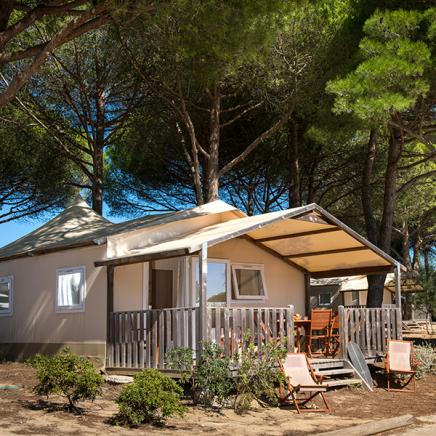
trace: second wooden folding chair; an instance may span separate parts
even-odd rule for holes
[[[311,317],[310,332],[308,336],[307,349],[309,356],[312,357],[313,351],[313,342],[316,341],[324,346],[324,354],[327,355],[329,354],[330,344],[330,328],[331,322],[332,310],[314,309],[311,312]]]

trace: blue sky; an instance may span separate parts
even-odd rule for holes
[[[21,222],[12,222],[0,224],[0,246],[3,246],[9,243],[30,232],[43,224],[44,222],[49,220],[48,217],[45,221]]]

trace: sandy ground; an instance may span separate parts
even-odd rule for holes
[[[275,408],[263,408],[259,407],[243,416],[238,416],[231,410],[225,410],[220,413],[213,413],[189,406],[187,414],[183,417],[170,418],[164,427],[159,428],[148,425],[133,429],[114,427],[108,422],[117,410],[116,405],[113,401],[120,387],[106,385],[102,396],[93,403],[89,402],[81,404],[86,412],[82,415],[74,415],[65,411],[61,397],[50,397],[49,401],[42,400],[32,393],[32,387],[36,382],[33,370],[21,364],[0,364],[0,384],[10,384],[19,386],[19,390],[11,391],[0,390],[0,434],[40,435],[89,434],[137,434],[141,433],[166,435],[170,434],[196,434],[211,433],[221,435],[293,435],[311,434],[342,428],[380,418],[411,414],[422,419],[422,423],[416,420],[417,429],[429,420],[423,417],[436,413],[436,376],[429,376],[418,382],[417,393],[388,393],[383,388],[384,379],[376,376],[380,386],[372,393],[357,388],[346,388],[329,392],[327,395],[333,410],[330,414],[312,414],[298,415],[291,407]]]

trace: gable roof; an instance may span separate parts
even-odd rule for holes
[[[108,236],[160,225],[209,214],[233,211],[238,216],[244,216],[242,212],[231,206],[221,201],[212,202],[206,205],[186,210],[146,216],[119,223],[114,223],[103,217],[90,208],[86,202],[79,196],[63,211],[55,217],[40,227],[24,236],[0,249],[0,262],[20,257],[36,255],[73,248],[104,244]]]
[[[204,244],[212,246],[237,237],[242,237],[303,272],[317,278],[373,273],[384,271],[389,272],[399,263],[316,204],[254,216],[247,216],[239,210],[219,200],[187,210],[148,216],[120,223],[113,223],[93,211],[82,199],[78,199],[57,216],[31,233],[0,249],[0,261],[31,255],[37,255],[60,250],[106,243],[109,238],[112,243],[126,240],[127,234],[139,236],[133,238],[133,245],[129,244],[115,257],[106,257],[95,262],[96,266],[126,264],[156,259],[196,254]],[[194,227],[176,225],[177,222],[221,213],[219,220],[205,221]],[[158,240],[144,238],[145,234],[160,235]],[[180,228],[186,229],[181,235]]]

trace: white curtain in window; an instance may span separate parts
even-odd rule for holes
[[[11,296],[10,291],[10,282],[8,281],[1,281],[0,284],[0,310],[9,310],[10,308],[10,300]]]
[[[176,291],[176,303],[177,307],[191,307],[195,305],[194,300],[194,295],[192,289],[190,276],[190,259],[187,257],[182,257],[179,259],[178,266],[177,282]]]
[[[75,273],[60,274],[58,280],[58,306],[71,306],[80,304],[81,272],[73,272]]]

